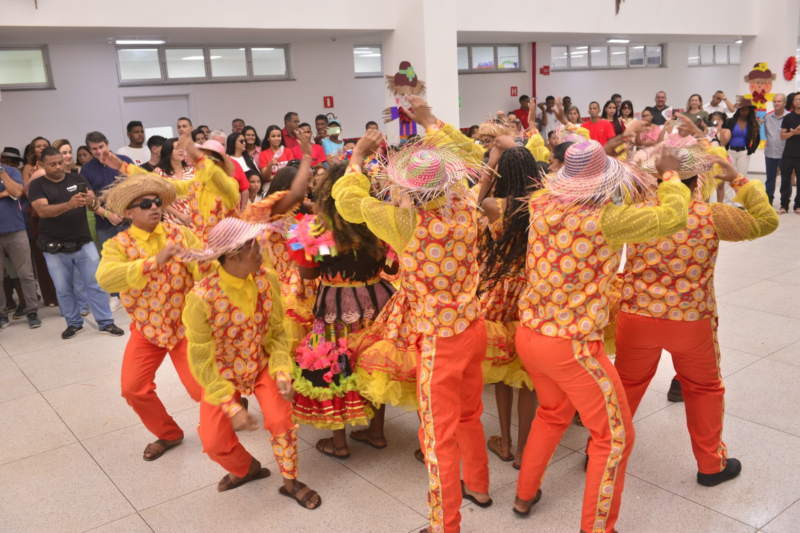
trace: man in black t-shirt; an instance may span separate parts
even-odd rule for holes
[[[792,97],[792,102],[787,102],[787,108],[792,103],[793,109],[792,113],[787,113],[782,122],[780,138],[785,141],[785,146],[781,160],[780,214],[788,213],[792,192],[792,170],[800,177],[800,93],[795,93]],[[800,194],[795,194],[794,211],[800,215]]]
[[[57,148],[47,147],[40,156],[46,176],[30,181],[28,199],[40,218],[40,235],[37,244],[44,253],[45,260],[56,289],[60,309],[67,322],[68,327],[62,334],[63,339],[72,338],[83,329],[83,319],[80,314],[74,292],[73,281],[76,269],[84,283],[94,318],[97,322],[99,331],[114,336],[122,336],[125,332],[114,324],[107,295],[98,285],[95,275],[99,262],[98,252],[93,245],[88,245],[92,240],[85,212],[87,207],[94,211],[100,206],[87,180],[81,175],[66,172],[63,158]]]
[[[158,165],[160,160],[161,151],[163,143],[166,140],[163,136],[155,135],[148,139],[147,144],[151,154],[150,161],[139,166],[149,172],[153,172]]]

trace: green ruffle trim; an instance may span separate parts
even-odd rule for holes
[[[342,397],[349,392],[359,392],[359,377],[355,374],[340,380],[338,385],[332,382],[326,387],[316,387],[312,383],[302,376],[302,370],[299,366],[295,366],[292,376],[293,380],[293,386],[296,392],[308,398],[319,401],[331,400],[335,396]]]
[[[383,372],[369,373],[365,370],[360,368],[355,372],[358,378],[360,394],[376,406],[387,404],[402,408],[407,411],[417,411],[419,407],[416,388],[416,382],[393,381],[390,374]]]

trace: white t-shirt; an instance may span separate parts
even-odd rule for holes
[[[129,146],[125,146],[114,152],[117,154],[124,155],[130,158],[134,164],[138,166],[146,163],[150,160],[151,154],[150,150],[145,145],[141,148],[132,148]]]
[[[546,143],[550,131],[555,131],[559,122],[556,116],[554,111],[552,112],[547,112],[547,125],[542,126],[542,130],[541,133]],[[541,119],[543,114],[541,109],[537,111],[537,118]]]
[[[231,160],[236,161],[241,166],[242,170],[246,173],[247,171],[252,170],[247,164],[247,163],[244,157],[242,156],[239,157],[229,156]],[[254,163],[257,167],[257,162],[254,161]]]
[[[728,110],[727,104],[723,101],[719,101],[721,102],[715,106],[712,106],[709,102],[709,104],[704,105],[703,109],[710,115],[715,112],[722,112],[727,116],[731,116],[731,114]]]

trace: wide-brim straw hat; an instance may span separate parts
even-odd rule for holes
[[[496,118],[498,119],[489,118],[488,120],[481,124],[479,126],[478,132],[479,136],[488,135],[496,138],[505,135],[509,136],[513,138],[517,136],[516,130],[512,127],[507,119],[503,118]]]
[[[106,209],[124,218],[126,212],[136,199],[148,195],[155,195],[161,199],[163,208],[176,201],[177,193],[173,185],[168,179],[152,174],[135,174],[129,177],[121,176],[107,188],[101,192],[101,197],[105,202]]]
[[[546,187],[551,195],[564,201],[577,204],[602,203],[612,198],[617,192],[635,198],[643,197],[655,184],[657,180],[642,172],[638,172],[619,160],[607,156],[602,145],[595,141],[584,140],[569,147],[565,155],[563,167],[549,176],[546,182]]]
[[[221,160],[223,164],[221,166],[227,175],[231,177],[234,177],[235,167],[233,162],[225,152],[225,150],[221,143],[215,140],[208,140],[200,146],[200,150],[209,155],[211,155]]]
[[[580,127],[576,127],[573,129],[569,129],[563,124],[559,124],[555,130],[556,140],[556,144],[560,144],[567,142],[579,143],[590,139],[589,132],[584,128]]]
[[[711,171],[714,165],[713,161],[710,161],[708,156],[698,144],[685,145],[680,147],[672,146],[664,141],[653,146],[636,151],[633,157],[629,162],[632,167],[656,177],[660,176],[656,166],[657,162],[665,150],[673,151],[680,162],[680,168],[678,172],[681,179],[687,179]]]
[[[187,249],[180,256],[185,260],[207,261],[215,259],[222,255],[238,250],[251,241],[265,234],[268,229],[267,225],[250,223],[237,218],[229,217],[224,219],[212,228],[206,240],[206,245],[203,250]]]

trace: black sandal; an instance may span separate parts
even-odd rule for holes
[[[317,510],[322,504],[322,499],[315,490],[310,490],[300,499],[296,499],[296,495],[301,489],[308,487],[304,484],[295,480],[293,488],[289,491],[282,485],[279,489],[280,494],[294,499],[302,508],[309,510]],[[306,504],[309,500],[315,496],[318,496],[318,503],[313,507],[307,507]]]
[[[516,508],[515,504],[512,508],[515,514],[522,516],[528,516],[532,507],[541,499],[542,493],[541,489],[539,489],[535,497],[528,507],[527,511],[520,511]]]
[[[462,497],[467,500],[482,508],[486,508],[491,506],[493,504],[493,500],[491,498],[486,502],[482,502],[478,501],[475,497],[471,495],[466,492],[466,486],[463,480],[461,480]]]
[[[259,471],[253,474],[249,474],[241,478],[235,483],[230,479],[230,474],[226,474],[220,482],[217,487],[218,492],[222,492],[234,489],[251,481],[262,479],[264,479],[270,476],[270,471],[266,468],[261,468]]]

